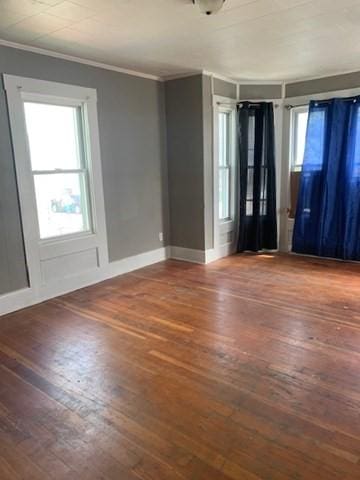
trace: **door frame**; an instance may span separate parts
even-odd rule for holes
[[[18,189],[25,253],[27,264],[29,287],[17,292],[13,292],[14,298],[17,293],[21,292],[26,302],[35,303],[44,299],[53,297],[65,291],[71,291],[93,282],[97,279],[102,268],[109,264],[104,200],[97,109],[97,93],[95,89],[4,74],[4,86],[6,91]],[[89,167],[89,195],[91,203],[91,222],[94,230],[85,233],[60,237],[46,241],[40,240],[36,204],[34,209],[35,193],[27,136],[23,103],[26,97],[53,100],[56,104],[81,105],[84,116],[85,137],[90,158]],[[55,249],[59,257],[67,252],[70,241],[73,248],[83,252],[87,249],[96,248],[97,256],[97,267],[84,272],[44,284],[41,271],[40,262],[50,256]],[[42,251],[41,256],[39,245],[41,241]]]

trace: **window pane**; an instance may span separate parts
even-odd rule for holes
[[[251,200],[253,199],[253,195],[254,177],[254,168],[249,167],[247,171],[247,187],[246,196],[247,200]]]
[[[294,157],[293,166],[298,168],[302,166],[303,162],[304,154],[305,147],[306,133],[308,118],[308,111],[303,111],[301,112],[296,112],[294,119],[295,123],[294,138]]]
[[[230,154],[231,156],[230,143],[230,131],[231,117],[229,112],[220,112],[218,116],[219,124],[219,151],[218,149],[219,163],[219,220],[225,220],[231,217],[230,199],[231,197],[230,188],[231,166],[231,161]]]
[[[219,170],[219,216],[220,220],[226,219],[230,217],[230,197],[229,193],[230,179],[230,168],[223,168]]]
[[[81,136],[79,119],[80,111],[79,107],[63,106],[28,102],[24,102],[26,124],[29,144],[32,170],[78,169],[80,169],[82,163],[80,153],[80,141]]]
[[[267,205],[267,201],[265,200],[260,200],[260,214],[261,216],[265,216],[266,215]]]
[[[55,174],[42,174],[34,176],[37,207],[40,233],[40,238],[43,239],[82,232],[89,230],[87,198],[86,197],[86,184],[85,175],[81,173],[77,174],[73,173],[62,174],[53,173]]]
[[[261,187],[260,193],[260,197],[262,200],[266,200],[267,196],[267,179],[268,169],[264,167],[262,167],[261,172],[261,184],[260,189]]]
[[[248,149],[250,150],[254,150],[255,142],[255,115],[250,113],[249,115],[248,134]]]
[[[309,136],[306,143],[305,148],[307,156],[307,163],[306,167],[307,171],[317,171],[321,170],[324,157],[324,148],[326,148],[325,137],[328,119],[328,112],[326,108],[317,108],[311,115],[308,122],[310,135]]]
[[[248,216],[252,216],[253,214],[253,202],[252,200],[248,201],[250,200],[246,201],[246,215]]]
[[[229,155],[230,151],[229,150],[229,113],[219,113],[219,166],[225,166],[229,165],[229,160],[230,162]]]
[[[250,167],[254,167],[254,149],[250,149],[249,147],[248,152],[248,166]]]

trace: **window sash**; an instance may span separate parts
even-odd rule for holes
[[[230,150],[231,146],[230,137],[230,112],[219,112],[219,167],[230,166],[231,161],[230,160],[231,151]]]
[[[36,99],[26,96],[23,99],[23,104],[25,111],[25,121],[28,138],[28,142],[30,158],[30,163],[32,171],[38,171],[42,170],[47,171],[54,171],[63,170],[59,167],[49,169],[43,168],[38,169],[33,167],[31,143],[29,135],[30,133],[26,111],[26,104],[32,105],[35,104],[53,107],[65,107],[73,110],[72,115],[73,138],[76,151],[74,152],[77,158],[76,166],[65,170],[79,170],[87,167],[87,153],[85,141],[84,114],[84,105],[71,102],[67,103],[67,102],[60,103],[49,99]]]
[[[40,174],[33,174],[33,181],[36,204],[36,213],[38,218],[39,238],[41,242],[53,241],[53,240],[71,237],[77,237],[88,234],[93,232],[93,223],[90,196],[89,175],[87,170],[82,170],[78,171],[68,171],[66,172],[52,171],[46,174],[41,171]],[[42,178],[45,175],[53,177],[57,175],[76,175],[78,178],[79,186],[80,190],[79,195],[80,211],[78,212],[81,216],[83,224],[83,228],[80,228],[72,232],[56,235],[42,235],[41,231],[40,212],[40,207],[38,203],[38,196],[43,192],[36,187],[36,177]]]
[[[73,174],[82,173],[87,173],[88,169],[86,168],[80,168],[78,169],[64,169],[44,170],[32,170],[33,175],[51,175],[62,174],[75,173]]]
[[[217,145],[218,163],[217,167],[218,185],[217,187],[218,191],[218,219],[220,223],[230,222],[233,218],[234,202],[234,147],[233,143],[234,139],[234,130],[235,108],[219,108],[217,115],[218,122],[217,133],[218,147]]]
[[[222,221],[231,220],[231,165],[221,166],[219,168],[219,218]],[[220,191],[221,186],[223,191]]]
[[[291,140],[290,138],[291,144],[290,148],[291,154],[291,171],[301,171],[303,163],[303,159],[305,152],[305,144],[306,138],[304,138],[304,153],[300,161],[298,156],[299,138],[299,119],[300,115],[308,114],[309,108],[306,106],[302,106],[300,107],[294,107],[292,111],[291,124]],[[306,130],[305,133],[306,136]]]
[[[59,103],[50,99],[44,100],[37,99],[35,101],[31,98],[23,98],[23,104],[28,103],[36,103],[57,106],[62,106],[76,108],[75,113],[74,132],[77,148],[78,162],[79,168],[70,168],[36,169],[32,169],[32,162],[30,162],[30,167],[33,178],[33,185],[36,202],[36,213],[38,220],[38,233],[40,242],[44,242],[71,237],[79,237],[94,232],[94,222],[92,212],[92,200],[93,196],[90,179],[90,170],[88,149],[89,147],[85,133],[84,123],[85,119],[84,114],[83,105],[73,102],[68,102]],[[64,175],[77,175],[79,178],[81,213],[84,227],[72,233],[67,233],[51,236],[42,236],[40,222],[40,208],[38,204],[38,197],[41,193],[36,185],[35,177],[41,177],[47,175],[47,176]]]

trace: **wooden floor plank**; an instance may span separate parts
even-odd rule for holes
[[[6,480],[28,479],[83,480],[355,480],[360,477],[360,265],[288,255],[249,255],[229,257],[206,266],[173,261],[166,261],[3,317],[0,321],[0,478]]]

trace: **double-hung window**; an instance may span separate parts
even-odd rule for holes
[[[102,276],[101,269],[108,264],[108,255],[97,112],[97,90],[79,86],[8,75],[3,76],[8,101],[22,222],[24,243],[29,280],[29,295],[33,301],[50,297],[71,289],[79,288]]]
[[[24,102],[25,119],[36,201],[40,238],[41,240],[73,234],[77,234],[91,231],[92,225],[90,210],[88,163],[86,141],[84,137],[84,125],[83,114],[81,106],[71,105],[59,105],[52,103],[40,103],[27,97]]]
[[[232,216],[232,189],[233,163],[232,140],[232,112],[224,110],[225,111],[219,111],[218,116],[218,168],[219,190],[219,220],[222,222],[231,220]]]

